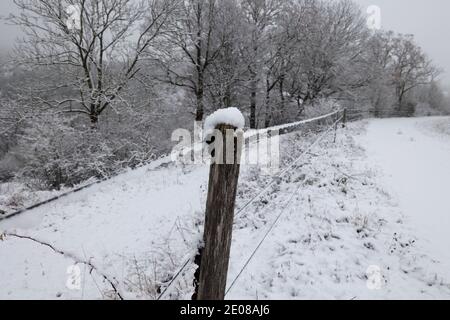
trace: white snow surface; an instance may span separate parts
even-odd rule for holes
[[[448,199],[442,199],[447,186],[440,179],[448,181],[448,138],[444,130],[437,130],[447,118],[375,120],[351,123],[344,129],[339,129],[335,144],[332,133],[307,153],[298,167],[282,178],[261,198],[235,218],[228,282],[232,282],[256,246],[281,211],[283,215],[226,297],[230,299],[450,299],[450,275],[442,252],[432,247],[444,248],[450,238],[438,230],[448,229],[445,221]],[[150,165],[112,179],[0,223],[0,231],[32,238],[50,244],[66,256],[31,240],[7,236],[0,237],[0,299],[111,299],[117,297],[100,273],[113,280],[124,299],[155,299],[187,258],[192,258],[201,238],[208,174],[208,165],[176,165],[161,162],[159,166]],[[273,178],[256,166],[242,165],[237,198],[238,209],[268,184]],[[293,133],[281,137],[282,168],[289,166],[318,136],[313,133]],[[169,299],[189,299],[193,292],[192,283],[195,266],[192,261],[164,298]],[[415,181],[407,179],[399,167],[405,160],[420,161],[404,165],[414,171],[418,179],[424,179],[427,171],[436,185],[421,189],[424,197],[419,197],[413,187]],[[67,268],[74,264],[74,259],[91,262],[97,272],[78,262],[82,278],[80,290],[69,289]],[[376,265],[380,272],[376,289],[369,285],[367,270]],[[423,225],[423,214],[415,206],[426,209],[430,226]],[[432,152],[430,158],[419,153]],[[440,235],[433,237],[432,230]],[[407,204],[408,198],[415,204]]]
[[[368,156],[372,163],[381,167],[390,188],[390,192],[397,197],[408,222],[416,228],[419,237],[425,240],[426,249],[433,254],[434,258],[438,259],[447,266],[450,275],[450,129],[450,118],[433,117],[424,119],[389,119],[372,121],[368,127],[367,134],[360,142],[367,146]]]
[[[216,111],[210,115],[205,119],[204,130],[206,135],[210,134],[219,124],[225,124],[230,125],[238,129],[243,129],[245,125],[245,119],[243,115],[240,110],[234,107],[228,108],[220,109]]]
[[[0,214],[2,211],[6,215],[25,208],[32,205],[60,195],[65,192],[69,192],[71,190],[68,188],[61,188],[61,190],[45,191],[36,191],[30,188],[23,184],[15,182],[8,182],[6,183],[0,183]],[[0,215],[0,219],[1,217],[4,215]]]

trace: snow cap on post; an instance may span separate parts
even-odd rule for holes
[[[240,110],[234,107],[229,108],[221,109],[216,111],[212,114],[206,118],[204,126],[204,132],[205,136],[211,135],[218,125],[223,124],[232,126],[238,129],[243,129],[245,125],[245,119],[243,115]]]

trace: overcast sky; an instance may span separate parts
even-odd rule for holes
[[[358,3],[365,9],[371,5],[376,5],[380,7],[381,11],[381,22],[383,28],[393,30],[397,32],[413,34],[416,40],[439,67],[444,68],[446,72],[441,77],[447,87],[450,83],[450,0],[353,0]]]
[[[376,5],[380,7],[381,11],[381,21],[383,28],[393,30],[397,32],[414,34],[417,41],[434,61],[438,66],[445,69],[446,73],[441,77],[444,81],[446,85],[450,85],[450,0],[353,0],[361,5],[364,10],[371,5]],[[5,50],[11,47],[18,32],[14,27],[7,26],[0,22],[0,49]],[[0,0],[0,16],[8,15],[14,7],[12,0]]]

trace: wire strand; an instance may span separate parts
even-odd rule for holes
[[[286,210],[290,205],[294,197],[298,192],[302,184],[298,184],[297,188],[293,192],[283,208],[280,213],[266,232],[264,236],[260,241],[249,257],[246,261],[243,266],[226,291],[225,296],[229,293],[237,281],[258,251],[262,245],[276,225],[282,216],[286,211]],[[335,124],[339,123],[342,119],[342,117],[331,126],[303,152],[297,159],[294,163],[296,163],[308,152],[320,141],[334,128]]]
[[[165,294],[175,281],[182,272],[187,266],[191,260],[192,259],[187,259],[183,265],[179,270],[173,277],[172,279],[167,286],[158,297],[156,300],[160,300]]]
[[[234,216],[237,217],[252,203],[272,186],[276,179],[281,177],[295,166],[307,152],[308,152],[335,127],[336,124],[343,120],[344,116],[341,116],[320,136],[304,151],[301,154],[292,164],[281,172],[281,173],[274,177],[270,184],[267,186],[259,193],[244,205]],[[226,293],[227,294],[236,281],[255,254],[277,222],[295,194],[293,193],[287,204],[275,221],[258,246],[254,251],[252,255],[247,262]],[[183,271],[188,265],[191,260],[189,257],[184,263],[177,273],[173,277],[167,286],[158,297],[157,300],[162,299],[166,293],[171,287],[177,278],[181,275]],[[338,111],[329,115],[330,116],[337,114],[341,111]],[[297,192],[300,187],[300,183],[297,190]]]
[[[291,165],[286,168],[280,173],[273,177],[269,184],[256,195],[248,201],[247,200],[246,204],[239,208],[235,215],[235,217],[239,217],[243,211],[247,208],[256,200],[260,197],[276,183],[278,179],[282,177],[296,165],[306,153],[310,151],[311,148],[331,130],[333,129],[336,124],[343,120],[343,116],[341,116],[338,120],[333,123],[324,134],[323,134],[299,156]]]

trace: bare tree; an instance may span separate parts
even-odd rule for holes
[[[163,77],[159,77],[160,80],[167,82],[173,85],[186,88],[194,93],[196,101],[195,116],[195,121],[202,121],[204,116],[205,108],[206,75],[213,62],[217,59],[225,44],[225,39],[218,36],[217,32],[221,26],[217,25],[218,9],[219,4],[227,0],[187,0],[182,2],[177,11],[177,13],[172,20],[165,35],[164,40],[157,50],[160,52],[159,65],[164,71]]]
[[[367,76],[364,70],[364,47],[368,32],[364,19],[358,7],[350,1],[325,2],[314,0],[295,0],[284,3],[275,20],[275,27],[268,32],[270,40],[266,46],[264,65],[266,81],[266,104],[265,124],[268,126],[274,113],[278,118],[278,122],[285,121],[288,103],[297,102],[298,115],[302,113],[306,105],[313,103],[319,98],[326,98],[339,95],[363,86],[367,83]],[[278,97],[274,100],[271,93],[277,87]]]
[[[247,57],[249,78],[250,96],[250,128],[256,128],[257,124],[257,101],[258,85],[261,79],[264,64],[263,60],[266,53],[266,45],[268,40],[267,36],[267,32],[271,27],[275,27],[275,19],[280,12],[284,1],[278,0],[243,0],[242,7],[248,25],[250,30],[251,37],[250,42],[247,47],[247,52],[245,56]]]
[[[237,0],[220,1],[218,8],[217,23],[219,27],[215,35],[223,45],[217,57],[213,62],[208,74],[208,92],[214,105],[224,107],[239,106],[243,107],[238,95],[241,91],[245,83],[245,78],[248,68],[243,58],[243,52],[249,40],[248,32],[242,12],[241,8]]]
[[[25,36],[16,49],[19,63],[44,68],[59,73],[62,82],[55,86],[35,90],[36,100],[51,107],[62,107],[64,111],[87,114],[93,126],[97,124],[100,115],[117,101],[121,101],[121,94],[128,84],[140,71],[140,62],[143,54],[161,33],[163,27],[177,6],[178,0],[13,0],[20,10],[20,14],[10,16],[8,21],[23,28]],[[64,98],[59,99],[52,94],[53,90],[65,90]]]
[[[367,43],[367,47],[365,55],[367,72],[370,76],[369,84],[367,85],[368,93],[371,99],[371,104],[374,108],[375,116],[394,114],[408,115],[413,113],[413,104],[406,103],[406,98],[414,89],[428,85],[436,78],[439,72],[414,41],[413,37],[409,35],[397,35],[391,31],[378,31],[373,33]]]
[[[425,55],[420,47],[415,43],[412,35],[399,35],[394,38],[393,49],[391,53],[392,72],[393,70],[392,79],[396,91],[397,103],[399,110],[404,106],[404,99],[406,94],[413,89],[421,85],[430,84],[433,79],[439,74],[439,70],[434,67],[430,59]]]

